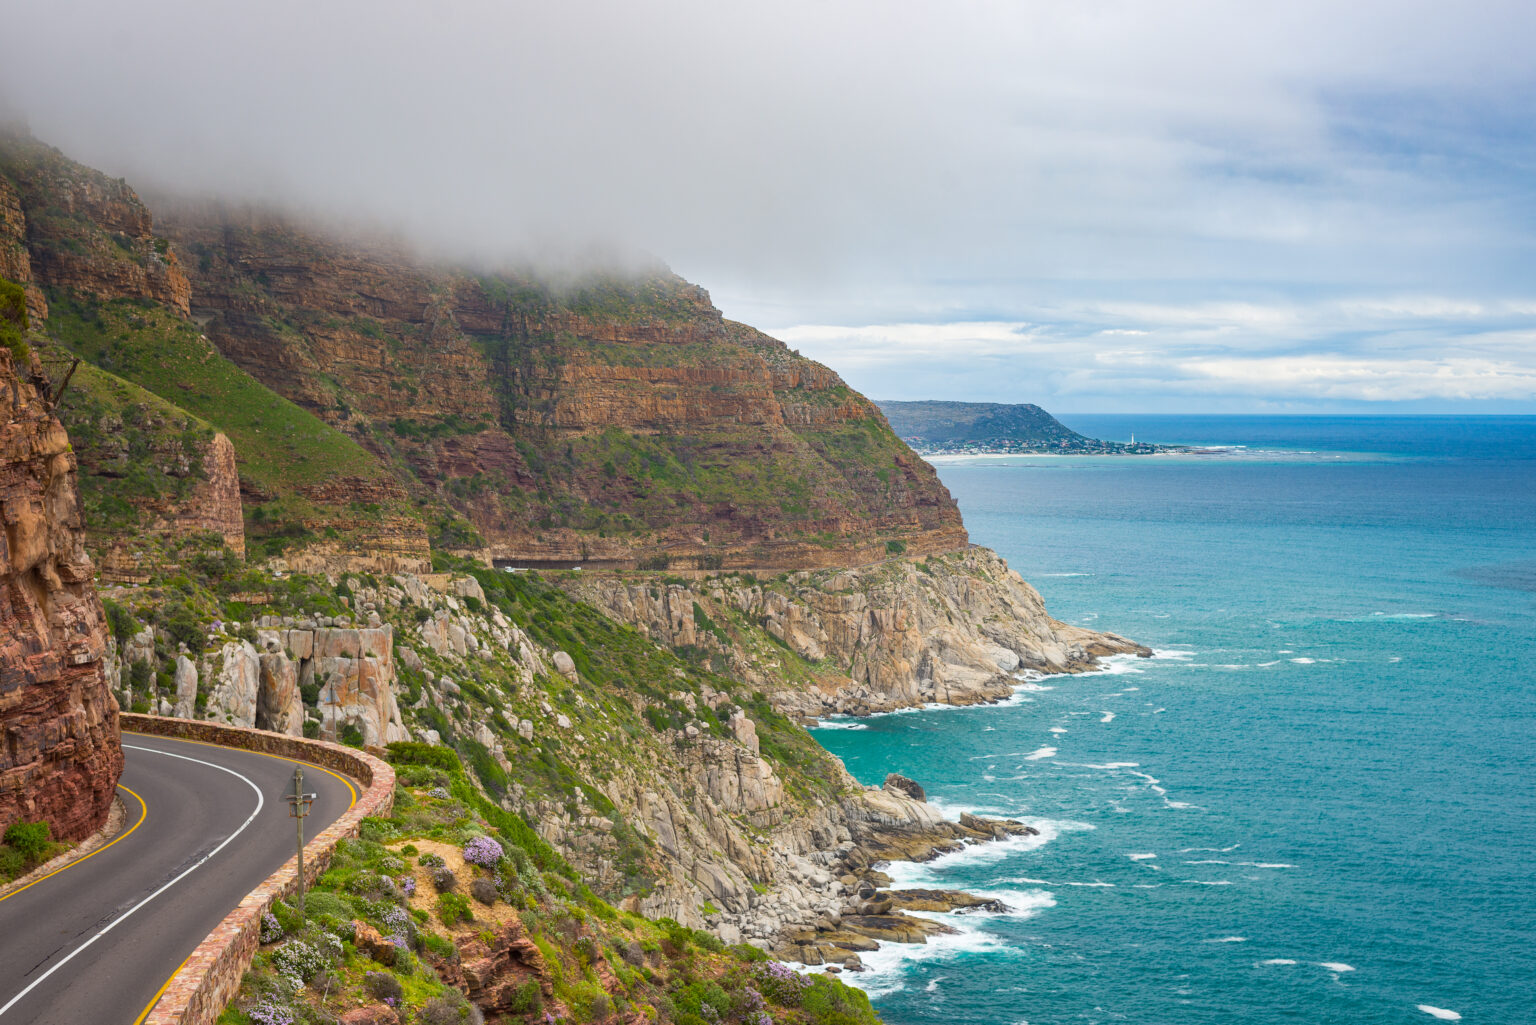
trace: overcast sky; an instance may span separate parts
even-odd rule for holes
[[[1443,410],[1536,412],[1536,4],[1525,2],[1014,2],[546,2],[350,0],[138,0],[47,0],[8,10],[0,102],[69,154],[137,184],[277,202],[395,226],[445,253],[495,259],[531,253],[644,250],[710,290],[723,311],[778,335],[876,397],[1035,401],[1057,411]]]

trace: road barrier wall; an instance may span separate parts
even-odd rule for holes
[[[353,807],[304,845],[304,879],[308,886],[328,868],[338,840],[356,836],[364,818],[391,814],[395,779],[391,766],[371,754],[337,744],[203,721],[123,713],[120,726],[126,732],[202,742],[304,761],[349,776],[363,786]],[[212,1025],[238,991],[241,980],[258,950],[262,917],[276,900],[294,895],[297,889],[297,859],[293,857],[242,900],[202,942],[172,978],[142,1025]]]

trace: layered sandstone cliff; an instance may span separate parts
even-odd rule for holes
[[[882,558],[891,542],[917,553],[953,550],[967,540],[955,505],[933,471],[891,433],[878,409],[830,371],[755,330],[725,320],[703,290],[662,271],[592,280],[559,290],[526,273],[476,274],[423,263],[395,246],[347,241],[252,211],[166,205],[160,223],[190,261],[194,311],[222,352],[269,387],[344,430],[388,462],[422,500],[444,502],[468,520],[478,537],[446,537],[445,545],[504,562],[811,567],[857,564]]]
[[[0,749],[0,828],[14,821],[48,821],[56,838],[80,839],[103,825],[123,766],[117,726],[118,709],[102,667],[107,643],[103,612],[92,582],[92,567],[85,550],[73,455],[64,429],[45,402],[39,368],[21,363],[10,351],[0,347],[0,606],[0,727],[6,731]]]
[[[1025,673],[1072,673],[1094,668],[1099,657],[1117,654],[1151,655],[1147,648],[1114,634],[1091,631],[1058,621],[1049,615],[1039,594],[992,551],[977,547],[922,560],[897,559],[863,569],[797,573],[777,581],[761,582],[731,575],[689,583],[626,579],[622,576],[594,576],[566,582],[567,589],[656,641],[681,649],[699,649],[726,655],[731,675],[772,695],[776,707],[808,718],[831,713],[866,714],[931,703],[962,705],[998,700],[1010,695]]]

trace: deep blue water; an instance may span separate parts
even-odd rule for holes
[[[1509,1025],[1536,1020],[1536,418],[1145,417],[1064,417],[1072,428],[1101,437],[1248,447],[1230,456],[986,458],[939,463],[975,541],[995,548],[1042,592],[1058,619],[1130,635],[1160,652],[1153,660],[1116,660],[1106,672],[1027,683],[1010,705],[881,716],[817,734],[866,783],[898,770],[919,780],[942,806],[1023,817],[1043,830],[1030,842],[982,846],[926,866],[893,866],[897,880],[993,893],[1017,909],[1008,916],[943,916],[960,933],[925,947],[890,946],[867,958],[876,970],[858,979],[892,1025],[1140,1023],[1429,1023],[1443,1017]]]

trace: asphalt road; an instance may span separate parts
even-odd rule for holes
[[[125,768],[118,791],[129,811],[118,837],[92,855],[0,901],[0,1025],[74,1025],[140,1022],[177,968],[235,904],[293,855],[297,839],[287,800],[295,763],[291,760],[203,744],[124,733]],[[305,765],[305,789],[318,795],[304,827],[308,840],[349,809],[361,787],[316,766]]]

